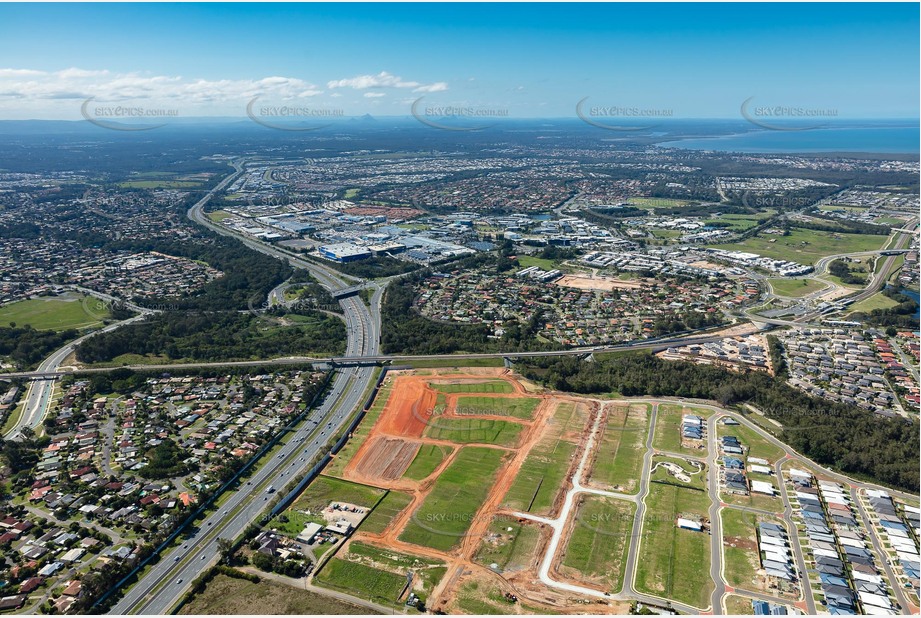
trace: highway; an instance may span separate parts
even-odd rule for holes
[[[181,546],[165,553],[161,560],[144,574],[110,610],[111,614],[166,614],[184,594],[195,577],[219,559],[218,539],[236,539],[251,523],[258,522],[276,491],[306,471],[312,458],[323,451],[330,440],[359,406],[375,375],[374,366],[366,365],[353,368],[337,370],[331,382],[327,397],[288,438],[281,449],[260,465],[243,487],[233,492],[224,504],[189,532]],[[370,309],[357,295],[340,300],[347,328],[346,356],[357,359],[377,355],[380,337],[380,302],[384,288],[378,288],[373,295]],[[293,266],[308,269],[331,293],[349,286],[334,270],[292,256],[274,247],[232,234],[252,249],[292,262]],[[236,172],[224,180],[190,209],[188,215],[190,219],[221,234],[231,235],[227,230],[213,224],[203,213],[203,207],[214,194],[224,188],[242,172],[242,162],[235,162]]]
[[[55,382],[61,374],[59,369],[64,360],[84,341],[95,334],[114,330],[124,325],[144,319],[147,314],[143,313],[129,319],[111,324],[99,330],[80,337],[70,342],[53,353],[40,364],[34,373],[48,377],[35,379],[31,382],[27,392],[23,411],[17,422],[7,433],[3,438],[16,439],[20,438],[22,429],[28,427],[34,431],[41,425],[48,411],[53,392]]]
[[[165,371],[207,367],[251,367],[277,365],[281,366],[311,363],[320,363],[340,365],[370,365],[388,362],[393,363],[434,360],[457,360],[459,365],[466,361],[480,359],[524,358],[573,355],[582,356],[598,353],[639,350],[659,351],[675,345],[692,345],[718,341],[725,338],[725,334],[716,333],[708,335],[701,335],[645,340],[619,345],[603,346],[547,351],[412,355],[388,354],[349,355],[333,357],[312,357],[296,356],[250,361],[234,361],[195,363],[128,365],[117,367],[84,368],[75,372],[58,370],[0,373],[0,379],[42,379],[53,378],[70,373],[86,374],[106,373],[125,368],[136,371]],[[377,287],[372,298],[371,310],[374,324],[380,324],[379,316],[380,302],[384,287]],[[349,317],[343,317],[350,329]]]

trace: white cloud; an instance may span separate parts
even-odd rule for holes
[[[48,72],[25,69],[0,69],[0,96],[30,100],[83,99],[92,98],[97,101],[147,100],[175,103],[216,102],[236,102],[257,96],[273,97],[280,100],[301,99],[316,96],[324,92],[313,84],[300,79],[281,76],[273,76],[252,80],[219,80],[191,79],[180,76],[150,75],[133,72],[114,74],[107,70],[87,70],[73,67],[54,72]]]
[[[447,82],[437,82],[430,84],[423,84],[419,82],[406,80],[398,76],[383,71],[375,75],[361,75],[350,78],[329,81],[326,86],[330,89],[347,88],[362,90],[374,88],[410,88],[417,92],[434,92],[448,90]]]
[[[377,98],[386,96],[386,93],[380,92],[367,92],[362,95],[366,98]]]

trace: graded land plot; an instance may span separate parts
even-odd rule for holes
[[[514,387],[508,382],[504,380],[481,380],[476,381],[438,382],[434,381],[429,383],[430,387],[439,392],[447,394],[465,394],[470,393],[481,394],[509,394],[514,393]]]
[[[751,598],[730,594],[725,599],[725,604],[728,615],[754,615]]]
[[[453,413],[460,416],[469,415],[486,415],[508,417],[531,420],[535,411],[542,399],[531,397],[522,397],[518,398],[506,397],[486,397],[462,396],[457,398]]]
[[[509,516],[498,515],[493,520],[474,557],[476,562],[497,572],[502,573],[527,569],[536,558],[535,551],[540,541],[541,533],[538,526]]]
[[[756,513],[729,508],[722,508],[721,513],[723,540],[724,573],[727,583],[731,586],[769,594],[773,594],[769,587],[768,577],[757,572],[761,569],[757,535],[758,523],[765,521],[783,526],[782,522],[776,518],[768,517]]]
[[[410,591],[425,600],[445,574],[446,568],[443,562],[356,541],[352,541],[323,566],[314,580],[324,586],[387,605],[403,604]]]
[[[538,441],[528,453],[503,501],[503,506],[510,510],[545,515],[549,514],[558,496],[562,490],[569,470],[574,460],[579,440],[588,420],[587,405],[561,401],[556,407],[543,429],[543,433]]]
[[[415,511],[398,538],[403,541],[447,552],[462,540],[492,488],[494,480],[506,454],[503,450],[484,447],[466,447],[461,449],[449,466],[439,475],[422,504]]]
[[[655,455],[652,460],[652,471],[650,477],[650,482],[655,483],[680,486],[701,491],[706,491],[707,470],[706,465],[698,461],[667,456]]]
[[[101,324],[103,319],[110,315],[103,303],[98,310],[94,308],[96,303],[95,299],[76,294],[69,294],[64,296],[36,298],[14,302],[0,307],[0,324],[7,325],[12,322],[19,326],[29,325],[38,330],[51,330],[60,331],[73,328],[78,329],[93,327]]]
[[[856,253],[881,249],[889,236],[866,234],[853,234],[800,229],[791,229],[788,236],[772,234],[760,234],[737,243],[713,245],[711,247],[724,250],[748,252],[775,259],[786,260],[809,265],[813,264],[821,258],[826,256],[847,253]]]
[[[388,481],[400,478],[415,457],[420,446],[419,442],[381,436],[374,439],[362,452],[361,457],[350,465],[350,469],[362,479]]]
[[[657,483],[653,483],[645,500],[647,507],[644,519],[636,571],[635,586],[637,590],[668,598],[703,609],[709,606],[710,595],[714,585],[710,577],[710,536],[704,531],[695,531],[679,528],[676,521],[680,517],[703,522],[707,517],[710,501],[706,492]]]
[[[773,278],[767,280],[776,295],[795,298],[801,297],[811,293],[816,292],[826,287],[820,280],[804,278],[800,279]]]
[[[607,490],[636,495],[639,489],[639,482],[648,432],[648,417],[650,408],[649,404],[636,404],[626,405],[616,404],[608,406],[607,411],[608,415],[597,446],[588,478],[590,484]]]
[[[376,614],[373,610],[346,602],[324,595],[268,581],[264,579],[258,583],[218,574],[208,583],[203,592],[197,594],[176,613],[180,615],[321,615]]]
[[[433,417],[429,420],[425,435],[429,438],[447,441],[462,444],[474,443],[483,444],[492,444],[502,446],[514,446],[518,441],[523,426],[518,423],[501,420],[463,417]]]
[[[388,377],[378,392],[372,405],[350,438],[327,466],[324,472],[329,476],[341,476],[346,467],[368,438],[371,432],[389,401],[393,388],[393,379]]]
[[[450,456],[454,449],[450,446],[437,444],[422,444],[419,448],[414,458],[404,473],[403,478],[420,481],[430,476],[445,459]]]
[[[660,404],[658,409],[653,443],[653,447],[657,450],[702,457],[706,456],[708,452],[706,436],[701,440],[683,439],[682,434],[682,418],[684,414],[693,414],[702,418],[705,425],[707,418],[714,413],[710,410],[688,406],[684,406],[672,404]]]
[[[583,495],[577,509],[572,530],[557,570],[568,579],[595,585],[606,591],[616,593],[622,589],[624,578],[624,568],[632,535],[636,507],[633,502],[595,495]]]
[[[389,491],[385,496],[377,505],[361,524],[360,531],[375,534],[381,534],[390,524],[412,501],[412,496],[398,491]]]
[[[391,394],[385,405],[375,428],[378,432],[395,436],[413,437],[417,438],[422,436],[435,409],[439,395],[427,386],[428,378],[416,375],[399,375],[394,377]]]

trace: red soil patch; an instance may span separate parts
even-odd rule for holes
[[[373,440],[369,448],[364,449],[360,460],[350,462],[349,467],[354,467],[354,473],[363,478],[383,480],[394,480],[401,477],[414,458],[419,448],[419,443],[399,439],[382,437]]]
[[[376,428],[377,432],[395,436],[416,437],[422,436],[435,405],[437,393],[427,387],[428,380],[419,376],[399,376],[395,379],[390,397],[381,415]]]

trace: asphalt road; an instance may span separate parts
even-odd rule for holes
[[[637,350],[662,350],[675,345],[691,345],[718,341],[725,338],[722,334],[690,336],[633,342],[629,344],[549,351],[451,354],[409,355],[385,354],[353,355],[348,352],[345,356],[333,357],[287,357],[254,361],[232,361],[224,362],[184,364],[127,365],[122,367],[83,368],[76,373],[105,373],[125,368],[138,371],[162,370],[167,371],[188,368],[213,367],[236,367],[314,363],[327,363],[343,365],[354,364],[371,364],[387,362],[395,363],[413,361],[436,360],[457,360],[460,364],[466,360],[505,358],[520,358],[554,356],[585,355],[596,353]],[[38,370],[29,372],[13,372],[0,374],[0,379],[22,378],[40,379],[59,376],[71,372],[59,371],[43,371]],[[374,294],[371,310],[374,324],[379,324],[380,296],[383,292],[383,288],[377,288]]]
[[[282,488],[295,477],[306,471],[310,460],[325,449],[327,441],[336,434],[355,410],[363,403],[362,399],[374,376],[375,367],[361,366],[337,370],[324,403],[314,410],[271,459],[262,463],[242,488],[232,492],[221,508],[208,516],[192,531],[181,546],[166,553],[125,595],[111,610],[111,614],[165,614],[184,594],[195,577],[219,558],[218,539],[232,539],[240,535],[249,524],[260,521],[273,495],[269,488]],[[377,354],[379,342],[379,305],[366,306],[359,297],[353,296],[340,301],[347,326],[346,356],[357,358]],[[295,266],[307,269],[332,292],[349,286],[332,270],[305,260],[291,258],[288,254],[273,247],[234,235],[253,249],[289,261]],[[237,172],[226,179],[191,208],[188,214],[191,219],[222,234],[229,234],[226,230],[211,223],[203,213],[202,208],[212,195],[230,183],[242,171],[242,164],[236,163]],[[380,302],[382,288],[375,292],[373,301]]]
[[[56,379],[60,376],[59,368],[61,364],[81,343],[90,337],[101,332],[109,332],[122,326],[145,318],[147,314],[141,314],[129,319],[111,324],[99,330],[72,341],[54,352],[39,365],[35,373],[48,375],[52,377],[32,381],[27,392],[23,411],[18,421],[7,433],[4,437],[8,439],[19,439],[23,428],[27,427],[35,431],[44,420],[48,410]]]

